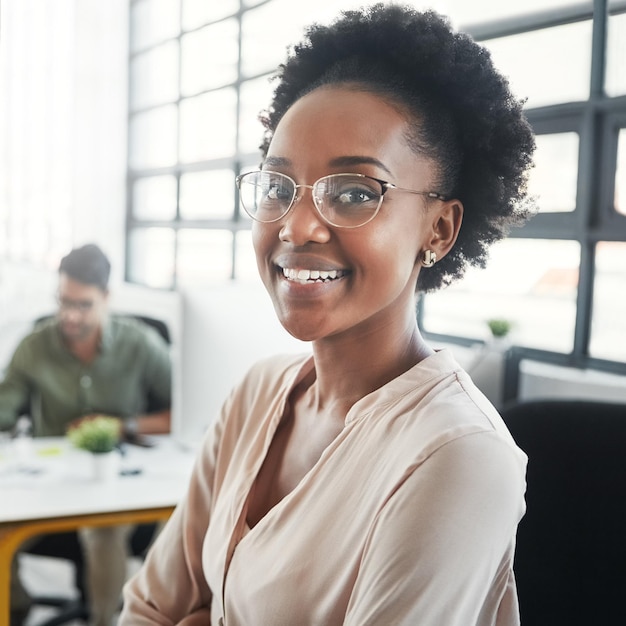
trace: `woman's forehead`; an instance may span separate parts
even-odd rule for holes
[[[266,163],[281,163],[287,166],[313,160],[333,170],[362,165],[372,165],[381,176],[399,176],[405,171],[414,171],[419,161],[424,161],[423,156],[415,154],[409,143],[409,120],[407,115],[381,95],[367,91],[339,86],[323,86],[307,94],[294,103],[278,124],[269,146]]]
[[[270,154],[277,146],[296,141],[300,149],[306,150],[309,145],[323,146],[327,148],[333,146],[354,146],[348,153],[359,147],[358,153],[366,154],[370,150],[374,151],[391,143],[404,144],[408,125],[407,118],[380,96],[366,92],[350,90],[343,88],[328,88],[324,87],[309,93],[298,100],[286,113],[276,128],[270,146]]]

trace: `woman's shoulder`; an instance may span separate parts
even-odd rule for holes
[[[497,409],[474,384],[471,378],[448,351],[441,350],[401,377],[380,399],[386,400],[384,420],[398,423],[397,427],[410,439],[420,443],[415,447],[420,457],[427,456],[436,450],[456,440],[459,446],[466,437],[475,436],[484,441],[486,446],[504,446],[518,455],[519,451]]]

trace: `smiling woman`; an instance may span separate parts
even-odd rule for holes
[[[280,69],[274,97],[263,119],[266,128],[261,169],[238,177],[241,206],[253,220],[252,236],[259,272],[282,326],[297,339],[312,342],[313,356],[278,356],[255,365],[229,397],[202,447],[188,495],[157,541],[140,572],[127,586],[121,624],[288,624],[519,625],[513,568],[515,531],[524,510],[525,456],[515,445],[502,420],[447,351],[433,351],[420,335],[415,316],[416,290],[434,290],[462,276],[467,266],[484,264],[487,247],[527,214],[526,181],[535,142],[517,101],[485,50],[465,35],[454,32],[443,16],[396,5],[373,7],[344,14],[331,26],[313,26]]]

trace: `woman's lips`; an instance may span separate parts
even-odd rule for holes
[[[329,282],[341,278],[347,274],[346,270],[336,269],[329,270],[315,269],[293,268],[282,267],[284,268],[280,268],[284,277],[288,280],[297,282],[301,284],[320,283]]]

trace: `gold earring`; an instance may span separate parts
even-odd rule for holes
[[[429,249],[428,249],[423,252],[421,262],[422,266],[426,268],[431,268],[435,264],[437,260],[436,253]]]

